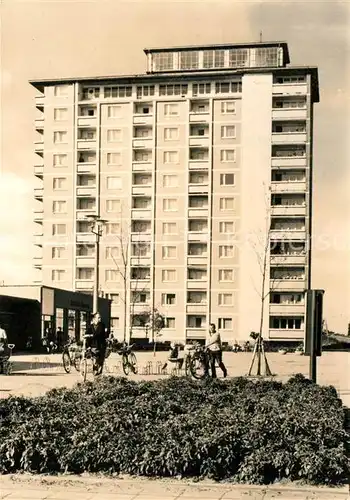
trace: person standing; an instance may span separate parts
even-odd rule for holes
[[[95,375],[100,375],[102,374],[106,353],[107,342],[107,338],[106,327],[102,321],[101,316],[99,312],[94,314],[90,327],[89,327],[86,333],[92,335],[92,346],[98,350],[98,354],[96,358],[96,364]]]
[[[216,331],[216,327],[214,323],[210,323],[209,336],[208,342],[205,347],[210,351],[210,365],[212,378],[216,378],[216,368],[215,364],[217,360],[218,365],[222,371],[225,378],[227,375],[227,370],[222,360],[222,346],[220,333]]]

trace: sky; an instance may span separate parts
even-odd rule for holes
[[[321,102],[315,105],[314,152],[314,199],[312,287],[325,289],[324,306],[328,328],[345,334],[350,320],[350,39],[350,3],[333,1],[244,1],[196,1],[110,0],[21,0],[0,0],[1,39],[0,44],[1,93],[0,152],[0,284],[30,283],[39,277],[31,266],[35,251],[32,234],[37,227],[32,221],[34,207],[33,190],[38,181],[33,177],[34,154],[33,150],[35,109],[34,102],[35,91],[27,82],[31,79],[129,74],[146,72],[145,47],[259,41],[260,30],[265,41],[284,40],[288,42],[292,65],[318,66]]]

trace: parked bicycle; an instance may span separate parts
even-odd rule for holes
[[[116,346],[116,351],[118,355],[122,356],[122,365],[124,374],[127,375],[131,372],[135,374],[138,372],[137,361],[135,354],[132,350],[135,344],[129,345],[125,343],[124,343],[120,346]]]
[[[83,344],[81,353],[80,366],[80,372],[84,382],[87,380],[89,374],[95,375],[97,368],[97,363],[98,349],[87,345],[87,340],[94,336],[88,334],[83,336]]]
[[[64,369],[66,373],[70,373],[72,365],[79,373],[80,369],[81,355],[82,351],[82,347],[76,343],[68,340],[68,343],[64,345],[62,355],[62,361]]]

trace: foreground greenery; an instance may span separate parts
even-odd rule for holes
[[[302,479],[317,484],[333,484],[345,482],[349,472],[349,461],[346,455],[346,433],[344,429],[344,412],[334,388],[317,386],[299,374],[285,384],[272,381],[253,381],[242,378],[222,381],[192,381],[183,377],[149,382],[133,382],[123,378],[105,377],[93,383],[79,384],[72,389],[54,389],[41,398],[11,397],[0,402],[0,473],[23,471],[42,473],[72,472],[79,473],[84,471],[156,476],[194,476],[254,483],[268,483],[285,478],[292,480]]]

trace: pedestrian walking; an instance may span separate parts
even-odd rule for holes
[[[107,334],[105,325],[102,321],[101,316],[99,312],[94,314],[90,327],[87,329],[87,334],[92,334],[92,346],[98,350],[98,354],[96,358],[96,370],[94,367],[95,375],[102,375],[103,367],[106,355],[107,341],[108,334]]]
[[[209,330],[209,338],[206,347],[210,352],[210,361],[211,374],[212,378],[216,378],[216,365],[215,367],[216,360],[218,365],[222,371],[225,378],[227,375],[227,370],[223,362],[222,357],[222,345],[220,333],[216,331],[216,327],[214,323],[211,323]]]

